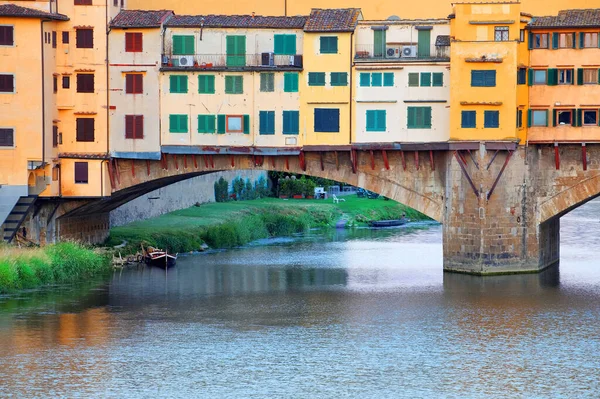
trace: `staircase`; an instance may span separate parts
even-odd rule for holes
[[[10,213],[9,213],[0,230],[2,233],[2,240],[9,243],[13,240],[25,218],[33,206],[38,196],[36,195],[20,196]]]

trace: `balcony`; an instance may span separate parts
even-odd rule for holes
[[[450,59],[450,46],[435,46],[434,51],[427,54],[419,54],[417,44],[406,44],[404,45],[387,45],[385,49],[381,48],[377,48],[373,45],[356,45],[355,62],[400,62],[404,63],[409,62],[421,62],[425,61],[436,62],[448,62]]]
[[[258,54],[246,54],[238,55],[216,54],[176,55],[167,54],[163,54],[161,70],[208,70],[287,70],[302,70],[303,66],[303,60],[302,55],[275,55],[272,53],[260,53]]]

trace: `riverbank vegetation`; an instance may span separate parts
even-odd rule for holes
[[[19,289],[35,288],[43,285],[68,283],[87,279],[111,270],[109,259],[105,256],[93,250],[71,242],[65,242],[54,245],[50,245],[43,248],[20,248],[6,245],[0,246],[0,292],[4,293]]]

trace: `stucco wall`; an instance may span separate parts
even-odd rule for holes
[[[203,203],[210,202],[214,202],[214,182],[221,177],[227,180],[230,184],[234,178],[239,177],[246,179],[249,178],[253,184],[260,176],[266,176],[266,171],[244,170],[239,171],[221,172],[193,178],[156,190],[138,198],[114,210],[110,214],[110,223],[111,227],[124,225],[132,222],[158,216],[173,211],[193,206],[197,202]]]

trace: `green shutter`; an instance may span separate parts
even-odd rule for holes
[[[373,54],[375,58],[382,58],[385,56],[386,48],[386,30],[380,29],[374,31],[374,50]]]
[[[532,126],[532,111],[533,110],[529,109],[527,111],[527,126],[530,127]]]
[[[243,76],[226,76],[225,79],[225,93],[228,94],[242,94],[243,92]]]
[[[558,70],[555,68],[549,68],[547,71],[547,84],[551,86],[557,85],[558,81]]]
[[[259,111],[259,134],[264,135],[273,135],[275,132],[274,121],[275,111]]]
[[[366,131],[375,131],[375,111],[371,110],[367,110],[366,113]]]
[[[576,108],[574,118],[575,116],[574,126],[579,127],[581,127],[583,124],[583,115],[582,109],[577,109]]]
[[[432,122],[432,118],[431,107],[424,107],[424,117],[423,115],[424,121],[424,127],[427,128],[431,128]]]
[[[559,47],[559,33],[555,32],[553,33],[552,34],[552,49],[558,49]]]
[[[545,110],[546,116],[546,121],[545,126],[548,127],[548,110]]]
[[[169,131],[172,133],[188,133],[188,124],[187,115],[176,114],[174,115],[169,115]]]
[[[531,86],[533,85],[534,77],[534,70],[530,68],[528,71],[528,85]]]
[[[408,86],[411,87],[415,87],[419,86],[419,74],[417,73],[409,73],[408,76]]]
[[[261,73],[260,76],[260,91],[263,92],[274,92],[274,73]]]
[[[431,30],[418,30],[418,57],[430,57]]]
[[[235,90],[236,94],[243,94],[243,76],[236,76],[235,83]]]
[[[174,35],[172,40],[173,42],[172,55],[195,55],[195,37],[190,35]]]
[[[577,68],[577,85],[583,85],[584,71],[582,68]]]
[[[533,49],[533,33],[530,32],[528,35],[528,49]]]
[[[225,133],[226,125],[226,116],[224,115],[218,115],[217,118],[217,133],[219,134],[223,134]]]
[[[336,54],[338,51],[338,39],[339,38],[335,37],[325,36],[327,37],[320,37],[320,53],[327,54]]]
[[[249,134],[250,132],[250,116],[248,115],[243,115],[243,124],[244,134]]]
[[[407,128],[415,128],[415,107],[407,107]]]
[[[179,55],[183,54],[183,37],[181,36],[173,36],[172,41],[172,54],[175,55]]]
[[[187,93],[188,91],[188,77],[184,75],[171,75],[170,78],[170,93]]]
[[[169,115],[169,132],[172,133],[176,133],[178,130],[178,120],[177,115]]]
[[[366,73],[362,72],[360,74],[360,86],[363,87],[369,87],[370,85],[370,80],[371,78],[370,73]]]
[[[227,58],[226,63],[228,67],[242,67],[246,65],[246,36],[226,36],[226,48]]]
[[[348,82],[347,75],[347,73],[333,72],[331,74],[331,86],[347,86]]]
[[[427,72],[422,72],[420,78],[422,87],[430,87],[431,85],[431,73]]]
[[[285,35],[284,49],[284,53],[288,55],[295,55],[296,53],[296,35],[294,34]]]
[[[233,77],[231,76],[226,76],[225,79],[225,93],[227,94],[231,94],[233,91]]]
[[[283,111],[283,134],[299,134],[299,111]]]
[[[298,92],[298,73],[285,73],[284,76],[284,92]]]
[[[274,35],[274,53],[277,55],[284,54],[284,39],[285,35],[276,35],[278,34]]]
[[[585,36],[584,32],[580,32],[579,35],[579,48],[582,49],[585,47]],[[575,47],[575,33],[573,33],[574,37],[573,44],[574,49]]]
[[[437,87],[442,87],[443,85],[443,73],[433,73],[432,76],[432,86]]]
[[[291,131],[291,116],[289,113],[289,111],[283,111],[283,126],[282,133],[285,134],[290,131]]]
[[[557,121],[558,111],[557,109],[553,109],[552,112],[552,126],[555,127],[557,126]]]
[[[377,110],[379,111],[375,111],[376,119],[376,123],[375,130],[379,132],[385,132],[386,130],[386,111],[384,110]]]
[[[215,133],[215,116],[213,115],[198,115],[198,133]]]
[[[201,94],[214,94],[215,92],[215,76],[213,75],[199,75],[198,78],[198,92]]]
[[[371,86],[376,87],[381,87],[382,85],[382,73],[372,73],[371,76]]]
[[[323,72],[309,72],[309,86],[324,86],[325,84],[325,73]]]
[[[394,85],[394,73],[384,73],[383,76],[383,83],[384,87],[393,87]]]

